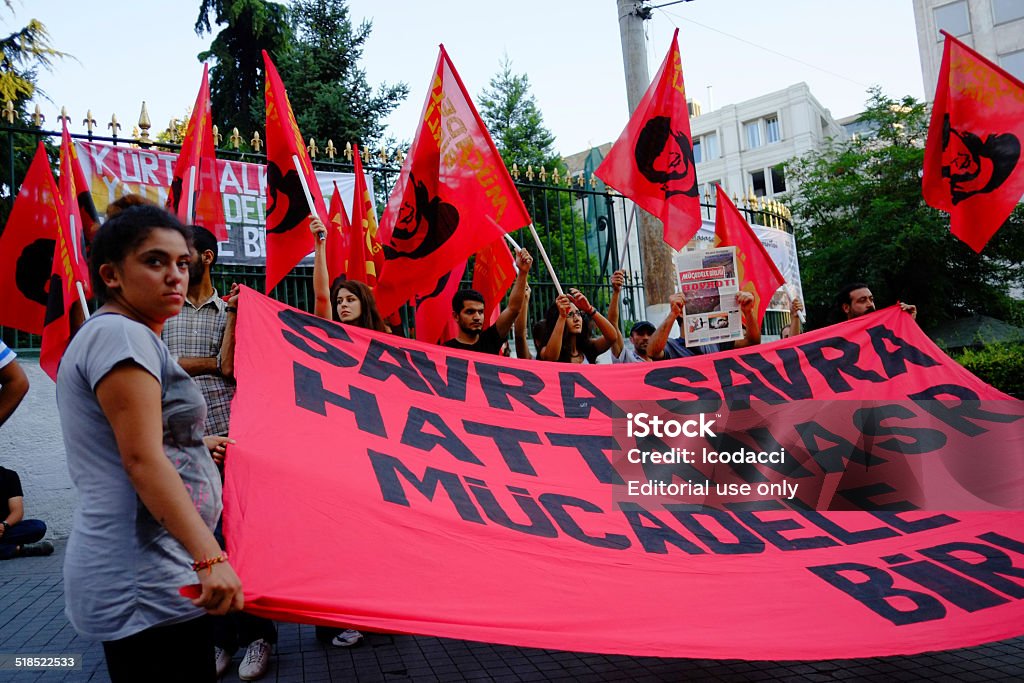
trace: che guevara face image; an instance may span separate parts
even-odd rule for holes
[[[1020,157],[1021,146],[1019,140],[1012,134],[988,134],[984,140],[973,132],[956,130],[950,126],[949,115],[945,116],[943,128],[942,176],[949,179],[952,201],[954,205],[977,194],[990,192],[998,188],[1012,173]]]
[[[384,245],[385,257],[389,260],[400,258],[420,259],[439,249],[457,229],[459,222],[459,213],[455,207],[436,196],[431,197],[429,191],[423,183],[417,182],[414,175],[410,174],[409,184],[393,230],[390,244]]]
[[[639,172],[651,182],[660,185],[666,197],[679,194],[697,196],[696,174],[694,168],[694,159],[691,141],[684,132],[673,129],[670,117],[658,116],[647,121],[637,138],[634,150],[634,154]]]

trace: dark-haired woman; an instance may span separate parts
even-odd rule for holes
[[[320,219],[313,216],[309,227],[315,239],[313,284],[315,298],[314,313],[319,317],[346,324],[382,332],[390,332],[390,328],[384,323],[377,309],[371,289],[364,283],[354,280],[347,280],[340,278],[330,285],[326,257],[326,239],[319,239],[319,233],[327,234],[326,228]],[[364,635],[356,629],[322,626],[316,626],[316,639],[336,647],[350,647],[359,643]]]
[[[595,363],[598,356],[608,350],[617,337],[617,332],[610,322],[593,307],[582,293],[575,289],[570,289],[569,293],[558,296],[546,313],[542,335],[544,343],[537,357],[542,360],[570,363]],[[593,331],[595,325],[602,335],[598,338],[594,338]]]
[[[174,216],[155,206],[132,207],[104,223],[93,240],[90,261],[92,284],[103,306],[80,328],[64,355],[58,372],[57,393],[69,471],[78,499],[64,565],[66,611],[73,626],[82,636],[103,641],[111,681],[215,681],[212,634],[206,613],[221,614],[243,608],[242,585],[212,533],[221,511],[221,482],[202,435],[207,408],[202,394],[159,338],[164,322],[182,309],[188,283],[191,233]],[[200,581],[201,596],[190,600],[179,595],[179,587]]]

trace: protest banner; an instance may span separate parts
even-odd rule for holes
[[[225,529],[231,560],[246,586],[246,610],[269,618],[547,648],[652,656],[760,659],[805,659],[894,655],[969,646],[1024,634],[1024,515],[1021,511],[1024,405],[981,382],[946,356],[896,307],[771,344],[685,360],[608,367],[526,362],[449,349],[325,321],[243,288],[239,304],[235,397],[225,487]],[[653,452],[652,423],[635,412],[644,406],[676,416],[693,449],[741,455],[732,465],[713,464],[713,478],[741,490],[704,496],[704,505],[628,496],[634,447]],[[704,463],[642,462],[644,481],[682,485],[710,466]],[[741,482],[755,489],[786,481],[786,494],[743,494]],[[767,453],[764,462],[746,463],[746,452]],[[770,454],[784,449],[789,459],[777,465]]]
[[[739,288],[736,253],[736,247],[717,247],[704,250],[684,251],[674,257],[678,272],[680,290],[686,297],[683,317],[685,342],[688,347],[737,340],[743,338],[742,317],[736,298]]]
[[[75,140],[75,145],[96,208],[102,214],[108,204],[129,193],[141,194],[160,206],[165,206],[178,154],[172,152]],[[224,207],[224,214],[228,228],[228,241],[219,245],[218,264],[265,266],[266,184],[266,165],[220,159],[216,159],[216,174]],[[345,204],[351,206],[355,183],[354,174],[316,171],[317,182],[326,196],[330,196],[336,181]],[[312,258],[306,258],[300,264],[312,266]],[[372,178],[367,177],[372,195]]]

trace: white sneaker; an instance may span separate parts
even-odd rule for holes
[[[216,675],[219,680],[226,672],[230,665],[232,657],[226,650],[220,647],[215,647],[215,655]]]
[[[250,644],[247,649],[238,671],[239,678],[244,681],[256,680],[262,677],[266,674],[269,664],[269,659],[272,646],[265,639],[258,639]]]
[[[363,634],[357,630],[351,629],[347,629],[337,634],[331,641],[332,646],[337,647],[350,647],[355,645],[363,639]]]

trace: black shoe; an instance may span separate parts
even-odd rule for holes
[[[54,551],[54,547],[50,541],[42,541],[41,542],[22,545],[20,555],[23,556],[50,556]]]

